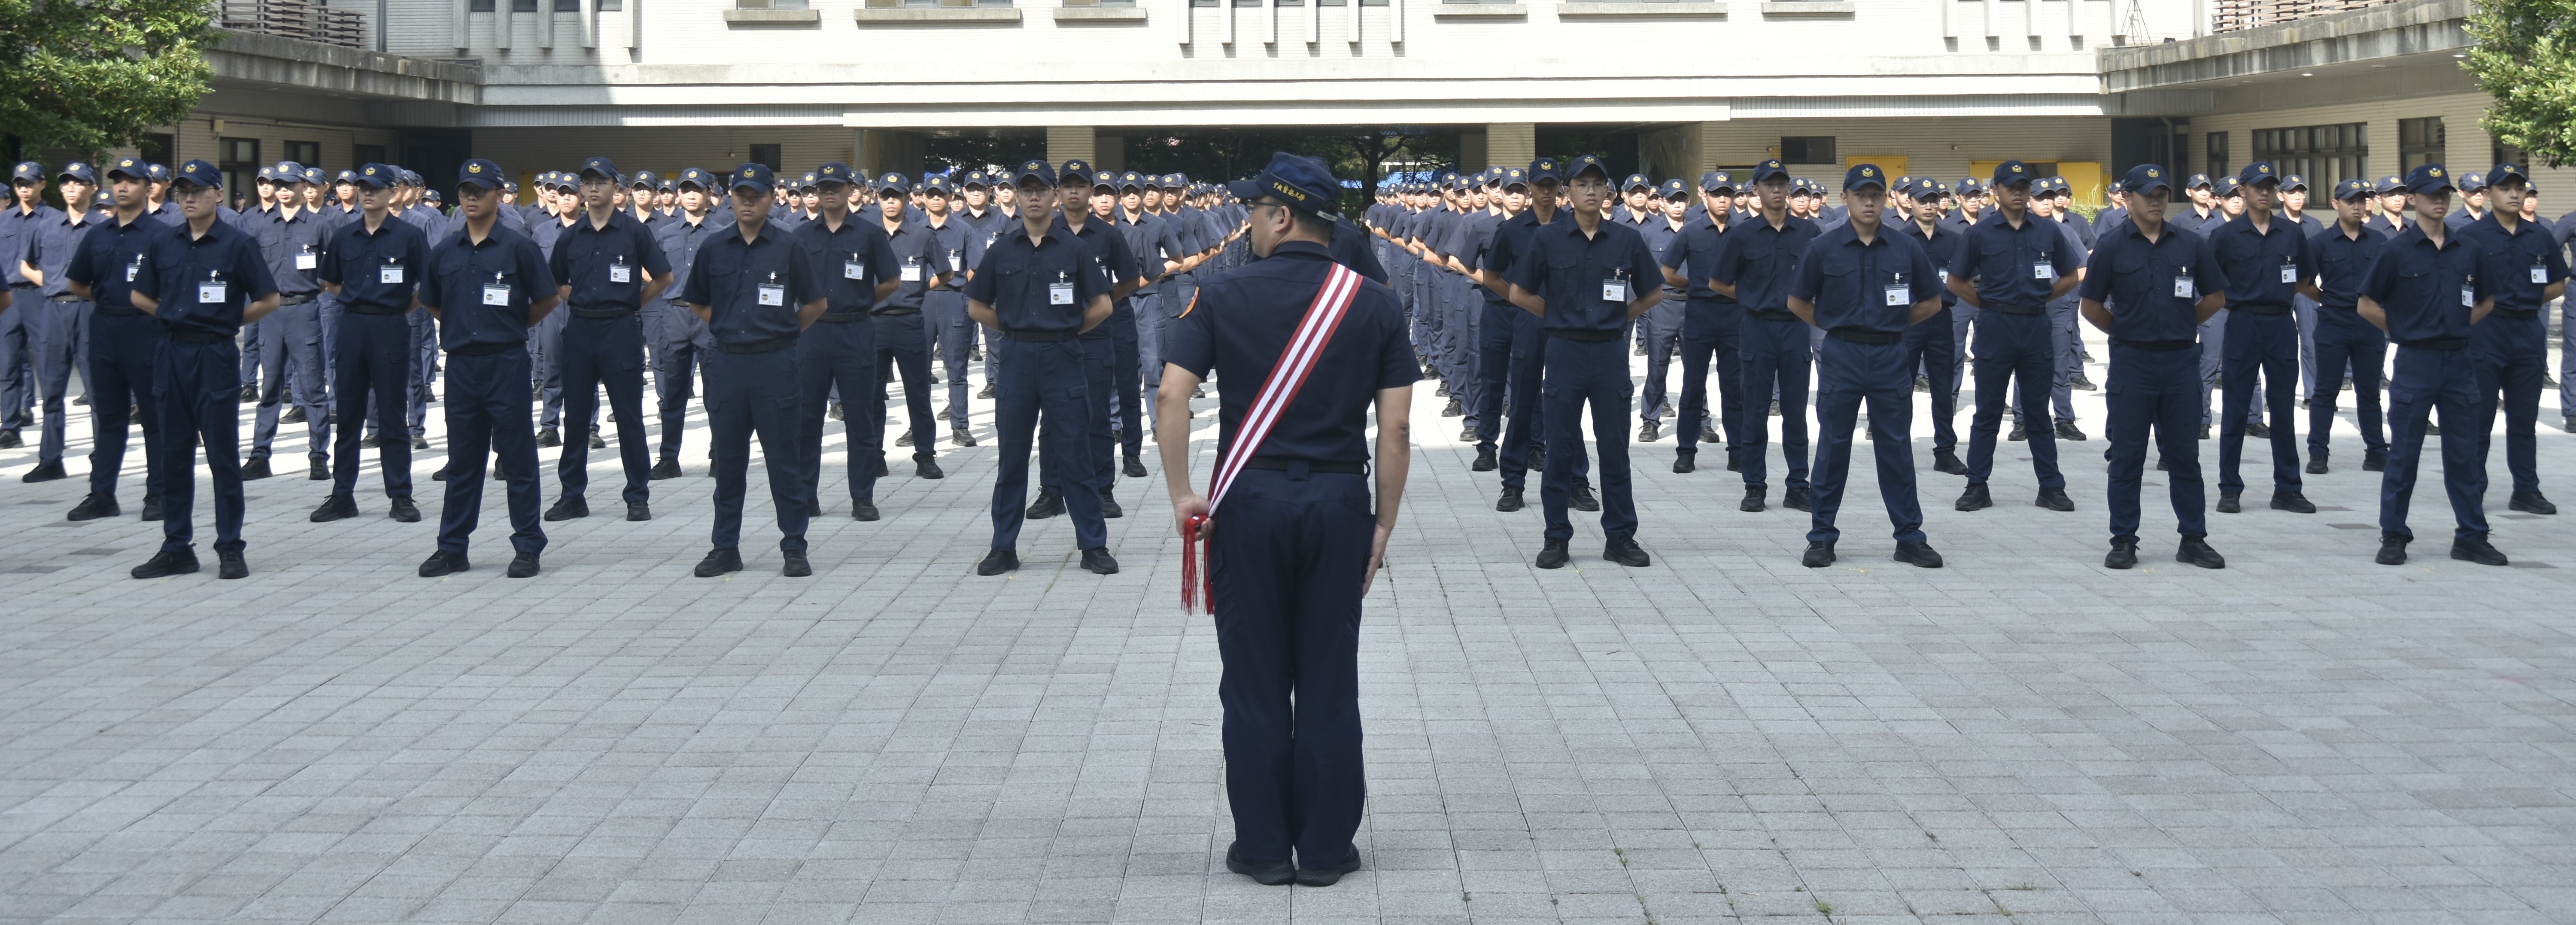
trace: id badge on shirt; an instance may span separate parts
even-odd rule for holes
[[[1601,298],[1606,301],[1625,303],[1629,301],[1628,282],[1622,278],[1614,277],[1603,281]]]
[[[2052,263],[2040,262],[2033,264],[2032,271],[2034,280],[2054,280],[2057,275]]]
[[[622,263],[612,263],[608,268],[608,278],[610,282],[624,284],[632,282],[632,267]]]
[[[2547,269],[2544,264],[2537,263],[2529,268],[2530,283],[2544,285],[2549,282]]]
[[[2296,265],[2291,263],[2284,263],[2280,268],[2280,282],[2286,284],[2298,282]]]
[[[1074,285],[1069,282],[1056,282],[1048,285],[1049,305],[1074,305]]]
[[[228,284],[219,281],[214,282],[201,283],[198,287],[198,300],[200,304],[209,305],[221,305],[228,301]]]
[[[844,262],[844,278],[850,280],[864,280],[866,276],[866,270],[862,263],[855,258]]]
[[[761,284],[756,287],[756,294],[757,304],[764,306],[785,306],[785,286],[777,284]]]
[[[1938,270],[1941,283],[1946,287],[1950,280],[1950,272],[1946,268]]]
[[[130,285],[138,279],[141,263],[140,255],[130,262],[125,269],[125,282]]]
[[[1884,287],[1884,305],[1890,307],[1911,305],[1911,293],[1910,286],[1899,284],[1892,284]]]
[[[2460,303],[2462,307],[2475,308],[2474,286],[2467,284],[2463,284],[2460,289]]]
[[[318,255],[308,252],[295,255],[294,260],[294,268],[300,271],[310,271],[318,268]]]
[[[482,304],[488,306],[508,306],[511,301],[511,287],[506,284],[495,283],[483,285],[482,290]]]
[[[2184,299],[2197,299],[2196,285],[2192,276],[2187,273],[2174,278],[2173,293],[2174,297]]]
[[[405,282],[405,271],[402,265],[395,263],[389,263],[379,267],[379,283],[383,285],[397,285]]]
[[[900,280],[904,282],[917,282],[922,280],[922,266],[916,262],[908,262],[900,269]]]

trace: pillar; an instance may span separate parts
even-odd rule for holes
[[[1116,173],[1125,171],[1124,148],[1124,139],[1123,135],[1097,134],[1095,138],[1096,155],[1092,160],[1096,169],[1103,171]]]
[[[1516,165],[1525,166],[1537,157],[1535,146],[1535,123],[1494,123],[1486,126],[1483,138],[1483,154],[1487,163],[1474,165],[1474,169],[1481,169],[1488,164]]]
[[[866,176],[874,177],[890,172],[899,172],[916,178],[923,169],[926,155],[926,139],[918,133],[884,129],[860,129],[855,144],[853,167]]]
[[[1098,137],[1091,126],[1051,126],[1046,129],[1046,142],[1047,158],[1054,164],[1060,166],[1067,160],[1079,159],[1089,162],[1097,162]]]
[[[1467,129],[1461,132],[1459,138],[1459,151],[1457,167],[1462,174],[1481,171],[1492,163],[1487,158],[1488,147],[1486,133]]]

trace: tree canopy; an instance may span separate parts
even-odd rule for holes
[[[2464,64],[2493,101],[2481,123],[2493,137],[2552,167],[2576,162],[2576,0],[2479,0],[2465,26],[2476,42]]]
[[[13,135],[28,147],[97,150],[129,144],[151,129],[176,123],[208,92],[211,71],[202,54],[211,37],[211,7],[203,0],[0,0],[0,88],[0,134]]]

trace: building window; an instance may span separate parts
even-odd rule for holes
[[[1786,164],[1838,164],[1836,153],[1836,138],[1832,136],[1785,136],[1780,139],[1780,159]]]
[[[748,161],[765,165],[775,171],[782,169],[781,145],[776,144],[752,144],[748,146],[749,152]]]
[[[2300,175],[2313,190],[2324,190],[2345,179],[2359,178],[2364,175],[2367,155],[2366,123],[2341,124],[2258,130],[2254,131],[2254,155],[2256,159],[2273,161],[2277,173]]]
[[[386,159],[385,147],[381,145],[358,144],[353,146],[354,166],[376,163],[383,163]]]
[[[2214,178],[2229,173],[2232,169],[2230,161],[2228,133],[2221,131],[2205,133],[2204,138],[2204,159],[2203,172]]]
[[[226,190],[235,195],[251,190],[255,175],[262,165],[260,143],[257,139],[221,138],[218,144],[218,168],[223,173]]]
[[[2398,172],[2402,173],[2422,164],[2440,164],[2446,160],[2447,137],[2442,117],[2403,119],[2398,121],[2402,161],[2398,166]]]
[[[469,12],[495,12],[497,7],[496,0],[471,0],[469,7]]]
[[[537,0],[512,0],[512,12],[536,13],[538,9]]]
[[[1263,5],[1262,0],[1232,0],[1232,5],[1238,7],[1259,7]]]
[[[2531,167],[2529,155],[2524,150],[2509,145],[2499,140],[2491,140],[2491,158],[2489,164],[2513,164],[2522,166],[2527,172]]]
[[[138,141],[138,155],[147,163],[174,164],[176,148],[174,135],[165,133],[144,134]]]
[[[305,167],[321,167],[321,145],[316,141],[284,141],[286,159]]]
[[[569,12],[578,13],[580,9],[579,0],[554,0],[553,11],[558,12]]]

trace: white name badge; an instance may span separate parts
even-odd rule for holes
[[[405,282],[405,271],[401,265],[384,265],[379,268],[379,284],[393,285]]]
[[[783,285],[764,284],[756,286],[757,294],[757,304],[764,306],[785,306],[785,289]]]
[[[2535,284],[2548,284],[2547,268],[2542,265],[2534,265],[2529,269],[2530,281]]]
[[[1611,279],[1603,281],[1601,298],[1606,301],[1619,302],[1623,303],[1629,301],[1628,284],[1622,279]]]
[[[632,271],[630,266],[621,264],[612,264],[608,269],[608,278],[611,283],[630,283],[632,279]]]
[[[2196,299],[2196,287],[2193,279],[2188,276],[2181,276],[2174,279],[2173,294],[2176,298]]]
[[[1892,307],[1910,305],[1910,287],[1902,285],[1891,285],[1884,288],[1884,305]]]
[[[844,262],[844,278],[851,280],[865,280],[866,271],[862,264],[854,260]]]
[[[919,282],[922,278],[922,267],[917,264],[908,264],[901,268],[900,280],[906,282]]]
[[[482,304],[489,306],[506,306],[510,304],[511,289],[508,285],[488,284],[482,287]]]
[[[1074,285],[1068,282],[1051,283],[1048,288],[1050,305],[1069,305],[1074,304]]]
[[[141,263],[139,258],[134,261],[130,262],[125,269],[125,282],[129,284],[135,282],[139,275],[139,271]]]
[[[1940,281],[1946,286],[1950,280],[1950,272],[1946,268],[1939,270]]]
[[[2285,263],[2280,268],[2280,283],[2297,283],[2297,270],[2294,264]]]
[[[318,255],[306,253],[296,255],[294,259],[294,265],[297,270],[312,270],[318,268]]]
[[[2464,307],[2474,308],[2475,304],[2474,290],[2473,286],[2463,285],[2460,289],[2460,304]]]
[[[2032,268],[2034,280],[2052,280],[2056,278],[2056,272],[2052,264],[2044,263],[2035,263]]]
[[[201,283],[198,287],[198,299],[200,304],[217,305],[227,302],[228,285],[220,282]]]

